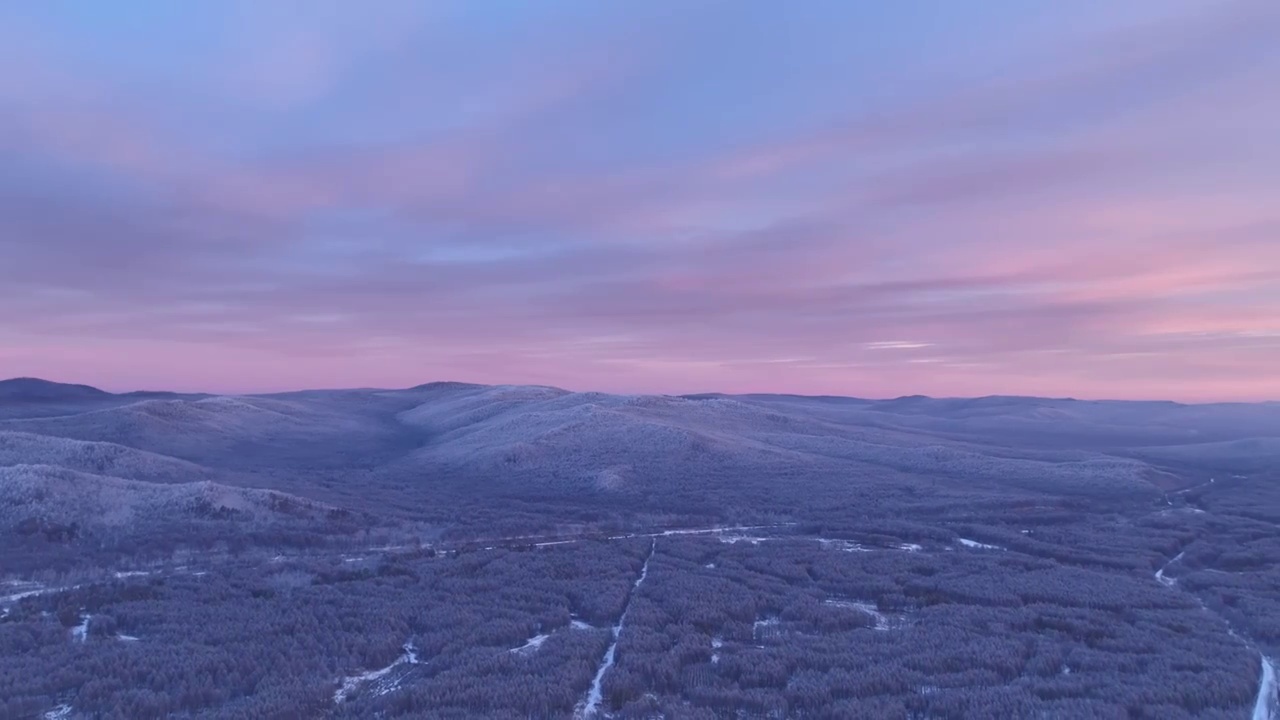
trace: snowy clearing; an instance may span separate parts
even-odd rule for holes
[[[332,698],[335,703],[341,703],[358,688],[367,683],[377,683],[374,687],[374,695],[384,695],[397,689],[404,673],[398,674],[387,681],[388,676],[400,666],[410,666],[420,664],[414,646],[410,643],[406,643],[403,647],[404,653],[392,663],[384,668],[347,677],[342,680],[341,685]]]
[[[820,538],[815,538],[823,548],[834,548],[844,552],[871,552],[873,549],[856,542],[842,539]]]
[[[880,612],[875,604],[861,601],[839,600],[826,600],[825,604],[840,607],[854,609],[871,616],[875,621],[874,631],[887,631],[891,629],[891,625],[888,616]]]
[[[780,625],[780,620],[775,617],[768,617],[756,620],[753,624],[753,640],[759,642],[764,640],[766,636],[772,632],[772,629]]]
[[[740,542],[745,542],[755,546],[763,542],[772,538],[740,535],[720,535],[718,538],[719,542],[729,544],[736,544]]]
[[[73,641],[82,643],[86,642],[90,623],[92,618],[90,614],[85,614],[82,618],[81,623],[71,630]]]
[[[653,532],[645,532],[611,536],[607,539],[613,540],[637,538],[644,537],[651,538],[690,535],[711,535],[729,533],[743,533],[749,531],[768,530],[791,526],[787,524],[744,526],[718,526],[702,528],[676,529]]]
[[[548,634],[540,634],[531,638],[522,646],[509,650],[510,653],[523,655],[532,653],[538,650],[546,640],[552,637]]]
[[[1003,547],[995,545],[983,543],[965,538],[958,538],[958,542],[965,547],[974,549],[993,550],[1006,550]]]
[[[924,550],[924,546],[914,543],[897,543],[890,545],[865,545],[854,540],[826,538],[810,538],[817,541],[825,548],[833,548],[845,552],[864,552],[887,551],[919,552]]]

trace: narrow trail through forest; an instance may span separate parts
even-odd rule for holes
[[[637,593],[647,577],[649,565],[656,548],[656,538],[652,538],[650,550],[643,563],[640,573],[632,587],[618,621],[613,627],[611,642],[604,656],[590,688],[586,696],[575,713],[575,718],[587,720],[598,716],[603,700],[602,684],[605,676],[614,663],[618,641],[625,626],[627,615]]]
[[[1185,590],[1181,590],[1195,599],[1203,611],[1222,622],[1227,628],[1228,632],[1248,649],[1258,654],[1260,661],[1260,672],[1258,682],[1258,690],[1252,711],[1251,720],[1280,720],[1280,687],[1278,687],[1274,663],[1262,650],[1252,638],[1242,631],[1236,629],[1229,620],[1213,610],[1195,593]],[[1169,568],[1185,556],[1185,551],[1181,551],[1158,569],[1154,575],[1155,580],[1165,587],[1178,591],[1177,579],[1166,574]]]

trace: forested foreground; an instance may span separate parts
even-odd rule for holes
[[[616,396],[533,387],[432,384],[401,390],[317,391],[253,397],[121,395],[36,381],[0,382],[0,718],[811,718],[1277,718],[1273,662],[1280,645],[1280,406],[1102,402],[1024,398],[866,400],[785,396]]]
[[[1081,531],[1103,540],[1128,519],[1086,527],[1015,527],[955,525],[949,530],[891,521],[860,529],[833,525],[586,540],[541,546],[522,541],[484,548],[343,554],[311,553],[252,559],[226,556],[184,566],[165,565],[18,599],[0,625],[0,718],[24,718],[62,709],[64,717],[424,717],[553,718],[595,713],[622,718],[778,717],[847,718],[1059,717],[1248,718],[1258,692],[1259,654],[1239,633],[1267,631],[1268,623],[1232,629],[1232,610],[1243,621],[1256,603],[1210,587],[1213,575],[1264,585],[1276,576],[1251,574],[1246,559],[1275,549],[1197,546],[1194,514],[1156,512],[1129,529],[1129,542],[1100,544],[1092,555],[1072,547]],[[1164,583],[1152,574],[1180,551],[1183,577]],[[602,666],[623,613],[612,665]],[[601,680],[598,706],[591,699],[595,679]]]

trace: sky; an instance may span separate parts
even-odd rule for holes
[[[871,396],[1008,394],[1199,401],[1280,399],[1280,3],[1273,0],[873,1],[700,0],[695,2],[230,0],[49,1],[0,4],[0,376],[33,376],[105,387],[250,392],[329,387],[402,387],[435,380],[535,384],[618,392],[777,392]]]

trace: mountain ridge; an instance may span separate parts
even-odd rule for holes
[[[0,379],[0,400],[25,398],[42,400],[83,397],[156,399],[195,399],[215,397],[271,397],[303,393],[346,392],[408,392],[470,390],[509,388],[552,390],[566,394],[594,393],[612,396],[681,398],[691,400],[734,398],[769,399],[790,399],[814,401],[909,405],[913,403],[942,402],[1028,402],[1084,404],[1135,404],[1174,407],[1247,406],[1280,406],[1280,400],[1185,402],[1158,398],[1136,399],[1056,397],[1048,396],[993,394],[971,396],[934,396],[919,394],[879,398],[849,395],[751,392],[743,393],[708,392],[682,393],[609,393],[594,391],[576,391],[550,385],[509,383],[477,383],[445,380],[427,382],[404,388],[380,387],[307,388],[252,393],[186,392],[158,390],[107,391],[87,384],[69,383],[28,376]]]

